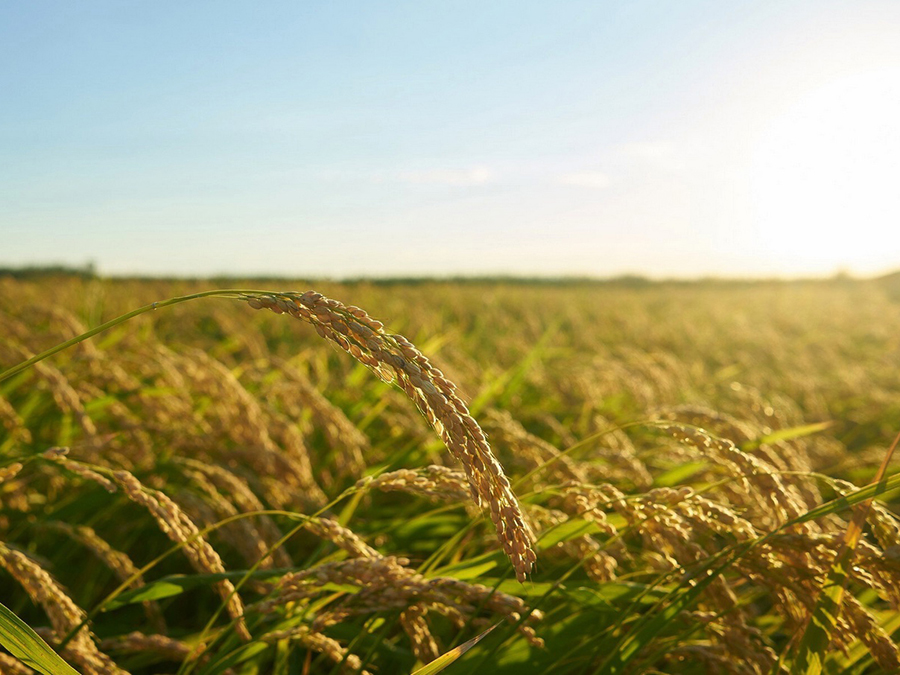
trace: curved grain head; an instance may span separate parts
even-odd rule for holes
[[[405,337],[385,332],[383,324],[358,307],[348,306],[313,291],[303,293],[287,292],[264,294],[246,294],[245,298],[251,307],[290,315],[312,325],[320,336],[336,344],[387,382],[395,382],[417,406],[464,469],[475,501],[481,506],[488,508],[502,546],[514,567],[518,580],[523,582],[537,558],[532,548],[533,536],[523,517],[518,501],[501,466],[494,456],[482,429],[470,414],[466,405],[455,392],[456,387]]]

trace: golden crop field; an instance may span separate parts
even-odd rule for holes
[[[874,673],[900,670],[900,533],[897,460],[882,465],[900,425],[900,290],[889,281],[637,283],[329,283],[303,284],[228,282],[237,292],[165,305],[162,301],[226,286],[204,282],[0,277],[0,603],[0,673],[23,673],[79,673],[290,674],[439,672],[589,675],[595,673]],[[154,301],[162,304],[21,369],[15,365]]]

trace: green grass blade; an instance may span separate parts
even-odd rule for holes
[[[817,519],[827,515],[838,513],[860,503],[891,491],[900,488],[900,472],[887,479],[872,483],[849,494],[834,499],[818,506],[804,514],[786,523],[778,531],[782,530],[792,525]]]
[[[257,291],[238,289],[217,289],[168,299],[149,304],[108,321],[99,326],[48,349],[12,367],[0,372],[0,381],[7,379],[25,370],[34,364],[125,322],[142,314],[159,309],[192,300],[208,297],[221,297],[236,298],[241,297],[243,293],[252,293]]]
[[[224,579],[232,580],[241,579],[247,576],[252,579],[262,580],[281,576],[290,572],[299,571],[301,568],[276,568],[278,569],[258,570],[253,572],[248,575],[247,570],[236,570],[227,572],[190,575],[170,575],[121,593],[117,597],[103,605],[103,611],[110,611],[131,604],[177,596],[191,589],[206,587]]]
[[[696,474],[709,467],[709,463],[704,460],[699,461],[686,462],[678,466],[663,473],[654,479],[654,486],[661,487],[671,487],[683,483]]]
[[[70,666],[43,641],[39,635],[4,605],[0,604],[0,643],[16,658],[29,667],[45,675],[78,675],[76,671]]]
[[[752,449],[764,444],[767,444],[804,437],[826,430],[832,426],[834,422],[826,421],[777,430],[756,440],[751,441],[744,445],[744,449]]]
[[[832,635],[836,629],[847,578],[847,564],[853,552],[845,548],[835,561],[825,585],[821,591],[816,606],[804,632],[791,668],[791,675],[817,675],[822,672]]]
[[[415,671],[412,675],[433,675],[444,670],[468,651],[492,631],[500,625],[498,622],[480,634],[466,642],[457,646],[421,668]]]
[[[499,403],[502,408],[503,403],[520,389],[524,382],[527,374],[542,357],[548,345],[559,328],[557,324],[552,324],[544,332],[541,338],[529,351],[519,363],[495,379],[473,399],[469,406],[469,411],[474,417],[494,402]]]

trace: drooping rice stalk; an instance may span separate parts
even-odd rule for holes
[[[512,563],[519,581],[524,581],[537,558],[532,547],[533,536],[522,514],[519,503],[501,466],[495,457],[481,428],[470,414],[466,405],[455,392],[456,386],[402,335],[386,333],[381,322],[373,319],[363,310],[354,306],[348,306],[313,291],[301,293],[247,294],[246,299],[251,307],[287,314],[311,324],[320,336],[334,343],[389,382],[396,382],[419,408],[466,472],[473,496],[479,506],[487,507],[503,548]]]

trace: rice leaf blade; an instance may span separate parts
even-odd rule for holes
[[[45,675],[78,675],[76,671],[69,665],[41,639],[39,635],[3,604],[0,604],[0,642],[12,655],[23,663]]]
[[[498,622],[480,634],[464,643],[459,645],[412,673],[412,675],[434,675],[444,670],[457,660],[501,624]]]
[[[763,444],[767,444],[809,436],[829,428],[834,424],[830,421],[821,422],[803,425],[777,430],[758,439],[748,444],[752,447],[757,447]]]

